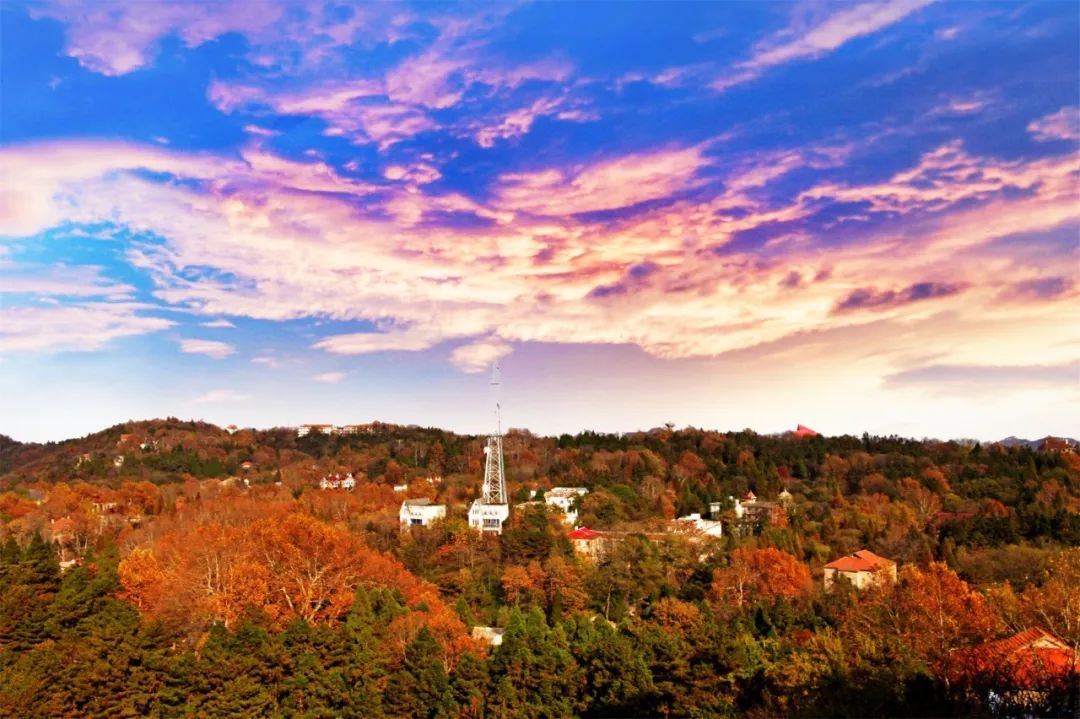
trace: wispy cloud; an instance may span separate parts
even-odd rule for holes
[[[199,354],[218,359],[225,359],[236,352],[234,345],[219,341],[192,339],[184,339],[180,341],[181,352],[189,354]]]
[[[879,290],[872,288],[861,288],[853,291],[836,306],[836,312],[846,312],[865,309],[879,310],[897,307],[927,300],[952,296],[966,289],[964,284],[937,282],[919,282],[900,290]]]
[[[1035,120],[1028,124],[1027,128],[1036,140],[1044,142],[1065,140],[1075,142],[1080,140],[1080,107],[1064,107],[1055,112]]]
[[[142,314],[153,307],[138,303],[90,301],[50,306],[0,306],[0,350],[15,352],[44,351],[94,351],[102,348],[115,339],[161,331],[174,325],[174,321]]]
[[[527,173],[512,173],[501,176],[498,191],[499,204],[503,209],[544,215],[567,215],[629,207],[656,199],[666,198],[699,184],[698,171],[709,164],[700,146],[627,155],[587,165],[576,170],[550,169]]]
[[[222,319],[200,323],[202,326],[210,328],[235,328],[235,324],[234,324],[228,320]]]
[[[326,372],[315,375],[312,379],[318,382],[329,384],[336,384],[341,382],[347,377],[347,373],[338,371],[336,372]]]
[[[714,89],[721,90],[756,79],[771,68],[795,61],[814,59],[831,52],[852,40],[876,33],[896,23],[916,11],[930,4],[934,0],[886,0],[882,2],[865,2],[851,5],[829,6],[842,8],[834,11],[824,10],[824,17],[811,12],[809,20],[797,16],[788,27],[756,45],[750,58],[736,64],[733,71],[718,78],[711,84]]]
[[[1058,387],[1062,388],[1074,386],[1080,381],[1080,360],[1068,364],[1050,365],[1006,366],[984,365],[931,365],[912,368],[889,375],[885,379],[886,386],[897,388],[912,386],[966,390],[977,387],[997,392],[1032,386]]]
[[[229,389],[215,389],[207,392],[191,400],[193,404],[209,404],[232,403],[242,402],[249,399],[249,395]]]
[[[497,340],[483,340],[457,347],[452,352],[450,358],[452,363],[461,370],[468,373],[478,373],[490,368],[492,364],[510,353],[513,349],[508,343]]]

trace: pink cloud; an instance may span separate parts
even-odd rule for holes
[[[91,5],[70,0],[53,0],[33,9],[34,14],[59,20],[67,25],[66,51],[88,69],[107,75],[123,75],[150,64],[159,41],[168,34],[176,33],[188,47],[195,47],[229,32],[240,32],[258,39],[280,27],[282,4],[268,0],[229,0],[216,4],[211,13],[204,2],[177,0],[167,3],[143,3],[133,4],[119,0],[101,0]]]
[[[92,351],[100,349],[115,339],[161,331],[175,325],[172,321],[139,313],[152,308],[142,303],[91,301],[82,303],[50,306],[0,306],[0,350],[12,352],[47,351]]]
[[[553,169],[503,175],[498,190],[499,205],[505,209],[542,215],[565,215],[628,207],[652,200],[664,198],[699,184],[697,171],[709,164],[698,147],[630,155],[605,161],[574,171]]]
[[[385,178],[395,181],[402,181],[422,185],[437,181],[443,176],[434,166],[420,162],[409,166],[391,165],[385,168],[383,174]]]
[[[495,362],[509,354],[512,350],[511,346],[505,342],[494,340],[482,340],[454,348],[451,354],[450,361],[461,370],[468,373],[477,373],[489,369]]]
[[[327,384],[336,384],[341,382],[347,377],[347,373],[343,372],[326,372],[315,375],[313,378],[316,382]]]
[[[427,350],[454,341],[451,362],[472,368],[516,342],[627,344],[661,357],[713,356],[845,327],[863,327],[880,369],[903,358],[903,338],[959,363],[978,351],[991,352],[997,330],[1025,339],[1009,360],[1022,365],[1034,350],[1057,362],[1062,351],[1024,327],[1036,305],[1041,329],[1068,321],[1068,293],[1002,295],[1008,282],[1032,282],[1061,275],[1060,267],[1028,263],[1017,271],[1018,250],[986,249],[997,238],[1080,222],[1076,158],[1006,161],[973,156],[958,145],[946,145],[882,182],[863,185],[822,183],[786,203],[770,204],[759,191],[800,166],[844,162],[850,148],[807,148],[766,158],[728,157],[712,195],[689,194],[711,162],[699,148],[661,149],[570,168],[551,168],[500,179],[489,203],[455,195],[428,194],[407,181],[408,168],[394,184],[373,195],[317,162],[285,161],[254,145],[237,161],[125,146],[63,143],[40,147],[24,171],[35,180],[25,191],[42,201],[33,232],[49,221],[115,222],[165,238],[165,242],[132,247],[130,261],[153,279],[159,301],[200,315],[269,319],[326,318],[375,322],[379,331],[342,333],[315,340],[316,349],[339,354]],[[920,222],[918,233],[902,234],[910,221],[868,227],[859,242],[821,252],[814,237],[792,233],[765,251],[714,252],[743,231],[810,217],[823,202],[849,202]],[[485,226],[461,228],[424,220],[447,212],[483,216]],[[872,311],[836,313],[835,308],[862,287],[870,291]],[[577,221],[575,213],[638,206],[637,211],[603,223]],[[126,170],[140,166],[186,181],[166,184]],[[936,292],[919,284],[963,285],[964,292]],[[0,156],[20,168],[24,158],[9,147]],[[782,249],[783,263],[769,258]],[[785,282],[793,271],[801,281]]]
[[[1075,142],[1080,141],[1080,107],[1064,107],[1055,112],[1032,121],[1027,128],[1037,141],[1044,141],[1066,140]]]
[[[180,341],[180,348],[183,353],[190,354],[199,354],[218,359],[223,359],[235,353],[235,346],[224,342],[209,340],[185,339]]]

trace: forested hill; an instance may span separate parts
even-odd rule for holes
[[[1044,630],[1080,658],[1080,456],[1066,443],[1008,446],[871,437],[776,436],[665,428],[622,435],[587,433],[548,438],[511,430],[503,441],[513,510],[503,536],[483,536],[468,528],[465,506],[479,495],[484,439],[427,428],[371,424],[336,433],[238,429],[168,419],[123,424],[83,438],[48,444],[3,443],[0,456],[0,716],[290,716],[433,717],[893,715],[1052,714],[1076,711],[1071,674],[1031,675],[1005,677],[979,669],[992,649]],[[845,582],[825,588],[825,564],[863,549],[897,563],[896,583],[880,581],[858,593]],[[447,516],[428,527],[401,528],[398,511],[406,497],[444,503]],[[559,486],[588,489],[574,504],[580,533],[543,496]],[[470,635],[472,626],[502,629],[503,644],[492,648]],[[696,523],[676,518],[709,515],[723,527]]]

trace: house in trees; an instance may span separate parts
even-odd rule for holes
[[[304,424],[296,429],[297,437],[303,437],[312,433],[320,433],[328,435],[332,435],[334,432],[334,426],[331,424]]]
[[[1030,710],[1054,705],[1051,695],[1056,693],[1066,701],[1072,687],[1080,678],[1080,652],[1058,637],[1040,628],[1029,628],[1010,637],[955,651],[949,658],[948,666],[951,681],[978,693],[985,694],[984,698],[1004,709]],[[1023,715],[1038,715],[1022,710]]]
[[[1067,439],[1048,436],[1041,441],[1040,450],[1046,452],[1050,452],[1060,454],[1064,453],[1068,454],[1076,451],[1075,447],[1071,441]]]
[[[868,550],[860,550],[852,554],[837,559],[825,565],[824,570],[824,587],[827,591],[841,578],[845,579],[858,589],[862,589],[880,581],[896,582],[897,578],[896,562],[879,556]]]
[[[698,533],[705,536],[718,537],[722,536],[722,522],[718,520],[703,518],[700,513],[692,513],[676,519],[676,527],[680,529],[688,529],[693,532]]]
[[[472,628],[471,633],[471,637],[476,640],[480,640],[485,642],[491,646],[498,646],[502,644],[505,629],[501,628],[485,626],[477,626]]]
[[[595,561],[601,559],[618,537],[612,533],[593,530],[586,527],[581,527],[569,533],[568,537],[576,551]]]
[[[752,536],[758,528],[766,525],[787,526],[787,512],[781,503],[759,500],[753,492],[749,491],[740,499],[729,498],[733,503],[735,518],[733,531],[740,536]]]
[[[433,521],[444,518],[446,514],[446,506],[441,504],[434,504],[429,498],[404,499],[399,512],[399,518],[402,529],[417,526],[430,526]]]
[[[544,495],[544,501],[547,505],[556,507],[563,511],[567,523],[571,525],[575,524],[577,519],[577,513],[573,508],[573,504],[577,498],[588,494],[589,490],[583,487],[554,487]]]
[[[792,434],[794,437],[799,438],[815,437],[820,436],[819,433],[799,423],[796,430]]]
[[[319,485],[321,489],[340,489],[351,490],[355,488],[355,480],[351,472],[344,475],[338,473],[325,475],[320,481]]]

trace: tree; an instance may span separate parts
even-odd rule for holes
[[[386,706],[392,716],[414,719],[439,719],[452,716],[457,706],[447,673],[444,668],[442,652],[429,630],[423,626],[408,647],[401,667],[391,675],[384,696]]]
[[[709,598],[718,610],[731,606],[737,611],[755,602],[773,603],[777,598],[796,599],[808,595],[812,588],[809,569],[790,554],[773,548],[756,549],[742,548],[732,551],[729,566],[715,570]]]

